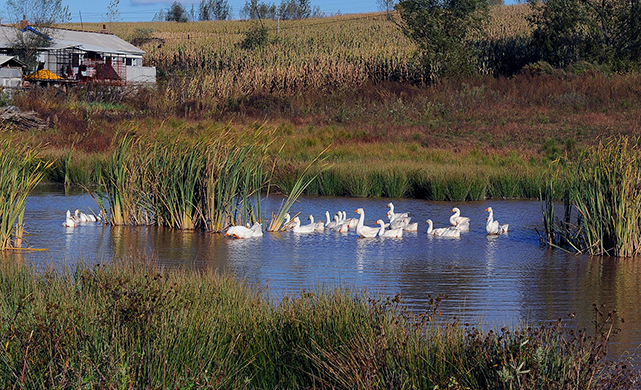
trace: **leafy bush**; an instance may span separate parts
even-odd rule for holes
[[[266,45],[268,41],[268,33],[267,28],[260,24],[253,24],[249,30],[245,32],[245,38],[241,41],[240,45],[241,49],[252,50],[256,48],[261,47]]]
[[[595,63],[621,66],[628,61],[639,61],[641,57],[641,4],[624,0],[603,1],[591,0],[551,0],[545,1],[529,0],[534,12],[530,19],[534,28],[533,35],[534,43],[541,51],[542,59],[549,62],[554,66],[563,67],[582,60]]]
[[[440,0],[403,0],[396,6],[402,20],[400,27],[404,34],[418,45],[420,58],[425,67],[430,78],[470,74],[474,73],[475,57],[466,38],[470,33],[481,28],[483,22],[488,19],[488,2],[479,0],[446,1]]]

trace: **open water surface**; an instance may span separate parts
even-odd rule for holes
[[[604,305],[604,310],[617,309],[617,319],[624,318],[626,322],[617,324],[621,330],[610,347],[610,359],[628,359],[640,364],[641,340],[641,272],[640,259],[623,259],[577,256],[542,247],[536,230],[542,227],[540,202],[525,200],[493,200],[457,203],[402,199],[393,199],[396,212],[408,212],[420,225],[418,233],[405,233],[401,239],[360,239],[353,231],[346,235],[328,231],[305,235],[290,233],[265,233],[264,237],[240,240],[202,232],[186,232],[154,227],[135,227],[113,228],[92,224],[68,228],[62,226],[66,210],[98,210],[90,195],[79,191],[66,192],[58,187],[41,186],[28,198],[25,216],[25,228],[29,232],[28,245],[48,250],[15,255],[38,267],[101,263],[124,257],[144,255],[167,267],[216,268],[231,272],[253,285],[263,288],[275,298],[321,287],[349,287],[392,296],[400,293],[403,302],[413,310],[426,310],[429,297],[446,296],[441,306],[443,317],[454,317],[487,328],[555,320],[575,313],[575,318],[566,320],[581,327],[592,328],[593,303]],[[304,225],[309,214],[324,221],[326,209],[332,215],[343,209],[349,217],[358,217],[353,211],[360,206],[365,209],[365,225],[374,226],[377,219],[385,219],[387,198],[374,199],[320,197],[303,197],[290,211],[300,214]],[[435,227],[446,227],[455,205],[471,220],[470,231],[461,234],[461,239],[434,238],[426,235],[426,218],[433,219]],[[510,224],[509,234],[488,237],[485,232],[485,209],[493,206],[495,219]],[[269,198],[262,204],[267,218],[280,206],[281,198]]]

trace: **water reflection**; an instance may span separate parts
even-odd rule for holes
[[[419,232],[405,233],[401,239],[360,239],[354,233],[344,234],[330,232],[300,235],[289,233],[267,233],[261,238],[238,240],[198,231],[182,231],[152,227],[127,227],[109,228],[98,225],[86,225],[66,230],[61,224],[66,210],[96,208],[93,200],[82,192],[41,189],[27,200],[25,220],[29,245],[49,251],[10,255],[17,261],[23,261],[38,266],[101,262],[119,258],[141,256],[167,267],[214,268],[232,272],[252,285],[266,287],[276,299],[285,294],[321,286],[342,286],[362,288],[390,295],[401,294],[403,301],[412,309],[423,312],[427,307],[430,296],[447,295],[442,305],[444,315],[455,315],[465,321],[496,325],[513,325],[521,321],[535,322],[551,320],[576,312],[575,323],[589,328],[592,318],[592,303],[605,304],[607,310],[615,308],[626,321],[611,348],[612,352],[622,356],[628,351],[638,351],[641,340],[641,313],[635,304],[641,295],[641,268],[638,259],[617,259],[578,257],[540,247],[536,228],[540,228],[540,203],[533,201],[485,201],[456,204],[403,199],[394,200],[397,212],[408,212],[421,224]],[[326,211],[366,209],[366,224],[371,226],[386,214],[388,199],[358,199],[309,197],[295,204],[293,213],[311,214],[322,220]],[[438,226],[447,226],[453,205],[459,207],[463,214],[471,218],[470,230],[461,234],[460,240],[427,236],[424,222],[428,217]],[[490,205],[501,217],[501,222],[510,224],[510,234],[488,237],[485,232],[486,209]],[[280,205],[280,199],[272,199],[263,208],[267,216]]]

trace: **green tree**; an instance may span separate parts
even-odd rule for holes
[[[226,20],[230,18],[232,10],[227,0],[201,0],[199,7],[199,20]]]
[[[186,22],[189,20],[188,13],[184,7],[178,1],[174,1],[167,11],[165,15],[165,21]]]
[[[244,6],[240,12],[242,18],[255,20],[258,19],[276,19],[277,13],[277,8],[275,4],[269,4],[261,1],[255,0],[247,0]]]
[[[399,2],[396,7],[401,19],[399,26],[405,35],[414,41],[418,46],[418,57],[425,69],[427,78],[432,79],[440,77],[474,73],[476,59],[472,46],[467,39],[470,33],[481,28],[488,17],[488,0],[405,0]]]
[[[38,49],[49,46],[56,35],[57,31],[55,27],[57,24],[68,22],[71,18],[68,7],[62,5],[62,0],[7,0],[6,5],[6,14],[12,23],[19,24],[23,17],[29,22],[29,25],[33,30],[22,28],[16,31],[15,36],[8,37],[12,43],[13,49],[21,61],[27,65],[28,72],[36,71],[39,65],[37,58]]]
[[[305,18],[322,16],[322,13],[318,7],[312,7],[312,6],[309,0],[282,0],[278,8],[278,14],[280,19],[287,20],[292,20],[305,19]]]
[[[229,5],[227,0],[213,0],[212,12],[214,16],[215,20],[226,20],[231,18],[232,11],[232,7]]]
[[[533,36],[535,44],[541,51],[543,59],[556,66],[564,67],[578,61],[586,61],[594,63],[611,65],[618,67],[632,61],[637,62],[641,60],[641,3],[637,0],[528,0],[534,12],[530,20],[534,27]]]

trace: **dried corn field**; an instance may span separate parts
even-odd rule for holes
[[[396,23],[387,21],[383,13],[371,13],[289,21],[264,20],[264,26],[268,32],[268,44],[252,50],[241,49],[240,44],[255,21],[228,21],[177,23],[173,22],[119,23],[113,25],[113,33],[131,41],[142,33],[146,34],[146,42],[140,46],[147,52],[145,59],[146,65],[156,67],[164,85],[164,100],[182,105],[193,102],[193,109],[212,108],[230,104],[239,99],[262,94],[274,96],[290,96],[303,93],[330,93],[337,90],[357,88],[368,82],[375,84],[387,81],[406,83],[421,83],[424,77],[423,68],[414,62],[415,44],[402,34]],[[530,8],[526,5],[494,7],[492,20],[487,25],[489,38],[500,34],[519,35],[527,34],[525,16]],[[91,25],[85,29],[101,29],[101,25]]]

